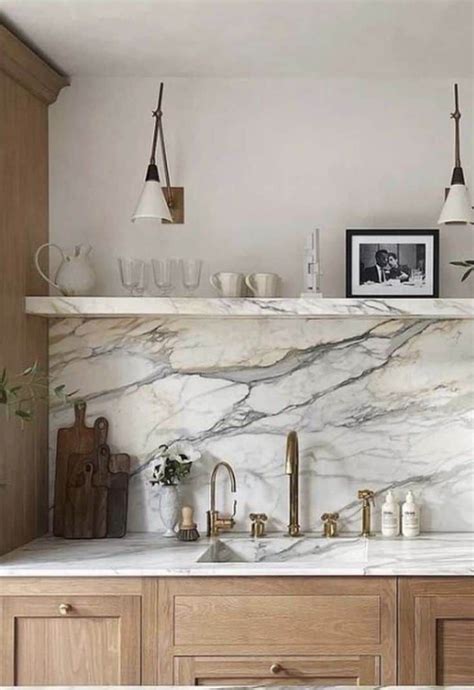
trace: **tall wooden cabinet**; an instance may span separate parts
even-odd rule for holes
[[[0,371],[6,366],[10,373],[19,373],[36,360],[46,369],[47,363],[47,322],[26,316],[24,312],[24,298],[26,294],[46,294],[46,287],[33,268],[33,255],[36,248],[48,240],[48,109],[67,80],[52,69],[4,27],[0,25]],[[6,420],[3,410],[0,419],[0,555],[47,531],[48,468],[47,463],[48,437],[47,406],[40,406],[36,413],[35,421],[22,428],[17,420]]]
[[[400,578],[399,583],[399,684],[410,685],[474,685],[474,578]]]

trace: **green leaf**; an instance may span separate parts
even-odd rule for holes
[[[450,264],[456,266],[466,267],[467,265],[468,264],[464,261],[451,261]]]
[[[474,271],[474,266],[470,268],[465,272],[461,280],[461,282],[464,282],[470,274],[470,273]]]
[[[15,411],[15,415],[26,421],[31,421],[33,416],[31,411],[27,410],[18,409]]]
[[[6,368],[3,368],[2,375],[0,381],[2,385],[6,384],[7,377],[7,373]]]
[[[65,389],[65,384],[63,384],[56,386],[54,389],[54,394],[57,396],[61,396]]]

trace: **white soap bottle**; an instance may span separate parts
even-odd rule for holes
[[[399,504],[395,499],[393,493],[390,489],[387,493],[386,498],[381,510],[381,527],[382,535],[386,537],[394,537],[399,535],[400,531],[400,508]]]
[[[405,502],[402,507],[402,533],[404,537],[417,537],[420,533],[420,507],[415,501],[412,491],[408,491]]]

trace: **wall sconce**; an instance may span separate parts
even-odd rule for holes
[[[144,219],[156,219],[166,223],[180,224],[184,223],[184,189],[180,187],[171,187],[166,151],[164,140],[161,109],[164,85],[162,81],[160,85],[157,108],[152,114],[155,119],[151,153],[144,184],[137,206],[132,217],[132,221]],[[156,162],[156,150],[159,137],[166,185],[164,190],[161,186],[158,169]]]
[[[460,156],[460,122],[461,114],[459,109],[458,92],[458,85],[454,84],[455,109],[451,116],[455,123],[455,164],[452,175],[451,185],[446,191],[445,202],[438,221],[439,224],[468,224],[474,221],[472,206],[468,189],[466,186]]]

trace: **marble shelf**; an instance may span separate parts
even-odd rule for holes
[[[308,318],[312,319],[349,318],[474,319],[474,299],[448,298],[369,299],[351,298],[347,299],[287,298],[242,298],[122,297],[76,297],[43,296],[25,298],[25,309],[27,314],[50,318],[76,317],[80,318],[149,317],[181,316],[199,318],[231,317],[236,318]]]

